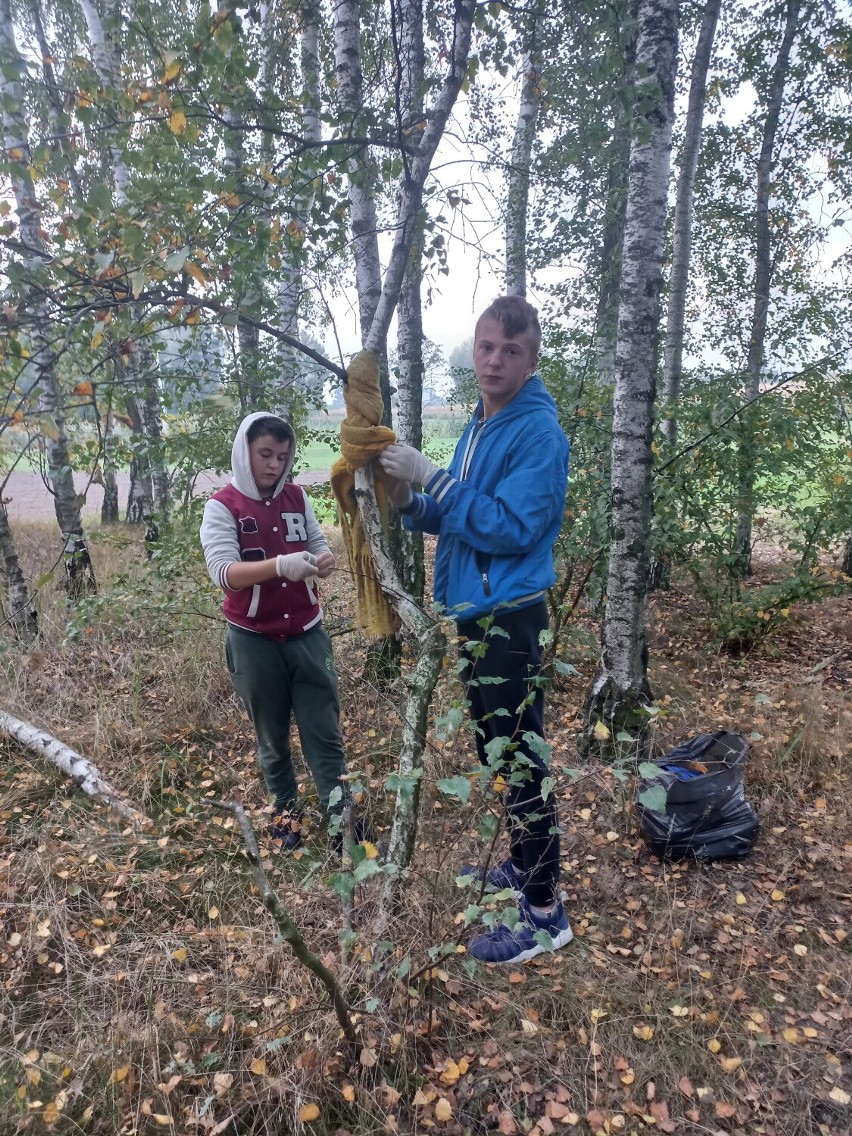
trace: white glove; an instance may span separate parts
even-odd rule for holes
[[[410,482],[393,479],[386,483],[388,488],[388,495],[392,503],[400,510],[408,508],[411,504],[414,497]]]
[[[302,581],[316,575],[317,558],[306,550],[286,555],[277,555],[276,560],[276,572],[278,576],[293,581]]]
[[[422,485],[426,484],[439,468],[415,448],[406,445],[392,444],[384,449],[378,456],[379,463],[385,472],[399,480]]]

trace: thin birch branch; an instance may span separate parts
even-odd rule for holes
[[[288,944],[299,961],[318,978],[325,988],[333,1005],[341,1029],[348,1043],[353,1047],[356,1057],[360,1055],[361,1045],[351,1018],[349,1006],[334,975],[311,950],[288,913],[281,905],[276,894],[270,885],[262,864],[256,838],[242,805],[237,802],[226,802],[213,800],[203,802],[210,807],[234,816],[243,839],[247,856],[254,869],[255,879],[263,904],[274,920],[282,937]]]

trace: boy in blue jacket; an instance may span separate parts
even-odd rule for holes
[[[544,694],[538,679],[542,655],[540,635],[549,626],[545,592],[555,582],[552,549],[560,529],[566,493],[569,445],[558,421],[555,403],[536,373],[541,335],[536,309],[516,295],[496,299],[476,321],[474,340],[474,367],[481,398],[446,470],[438,468],[415,448],[392,444],[377,458],[385,472],[397,480],[390,492],[408,527],[438,535],[434,577],[434,597],[456,621],[466,665],[460,678],[466,683],[480,761],[504,776],[511,858],[488,872],[488,883],[500,889],[512,887],[519,893],[519,919],[513,928],[502,926],[473,938],[468,953],[485,962],[513,963],[543,953],[542,931],[556,950],[573,938],[558,892],[560,849],[554,793],[543,786],[549,772],[544,751]],[[510,742],[496,758],[489,741],[509,737]]]

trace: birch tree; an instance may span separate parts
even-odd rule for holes
[[[141,444],[136,457],[137,485],[131,485],[127,519],[149,519],[153,510],[167,522],[170,510],[170,495],[168,473],[165,457],[159,384],[155,360],[143,328],[132,350],[127,354],[125,364],[128,394],[130,416],[139,424]],[[89,33],[91,55],[96,74],[118,122],[122,120],[117,112],[121,82],[121,51],[122,9],[120,0],[101,0],[103,17],[95,0],[79,0]],[[126,137],[122,138],[118,127],[110,125],[106,132],[113,181],[114,203],[118,211],[126,210],[131,179],[125,155]],[[138,306],[130,306],[131,321],[138,326],[144,325],[144,315]]]
[[[584,745],[610,753],[628,738],[643,737],[644,709],[650,701],[644,621],[649,565],[649,546],[652,505],[652,417],[655,392],[667,196],[670,166],[679,9],[678,0],[640,0],[637,10],[635,102],[636,118],[631,145],[619,305],[611,461],[612,533],[601,661],[586,702]]]
[[[767,99],[762,141],[757,169],[754,221],[755,259],[753,293],[753,307],[748,347],[745,393],[747,400],[756,398],[759,393],[764,363],[764,347],[768,317],[773,269],[769,211],[772,173],[775,160],[776,138],[793,44],[797,34],[800,20],[800,0],[787,0],[784,29],[778,53],[772,70]],[[754,505],[755,462],[752,416],[747,412],[744,418],[738,456],[738,510],[732,555],[732,571],[736,577],[742,577],[750,570]]]
[[[95,580],[83,528],[80,506],[73,481],[61,387],[56,366],[57,345],[52,334],[45,279],[50,255],[44,241],[40,207],[31,172],[30,146],[22,92],[18,79],[26,68],[16,43],[10,0],[0,0],[0,90],[4,144],[18,221],[17,251],[24,281],[21,300],[27,307],[28,322],[26,333],[29,355],[23,376],[24,385],[35,396],[43,437],[56,515],[62,537],[68,593],[72,598],[95,589]]]
[[[677,403],[681,383],[685,317],[690,263],[694,189],[701,139],[708,71],[722,0],[707,0],[704,11],[692,65],[680,168],[677,183],[665,342],[665,355],[663,377],[663,417],[660,428],[673,447],[677,438]]]
[[[401,442],[420,450],[423,444],[422,407],[424,373],[422,296],[423,248],[426,211],[421,207],[418,215],[399,296],[397,316],[398,386],[398,437]],[[399,77],[399,96],[396,109],[398,139],[402,143],[423,128],[425,53],[423,38],[423,9],[421,0],[412,0],[399,10],[399,30],[393,25],[393,42],[396,66]],[[425,584],[424,542],[422,533],[402,529],[400,567],[405,588],[422,602]],[[403,151],[407,177],[408,158]]]
[[[506,292],[525,297],[527,290],[527,221],[529,202],[532,150],[536,135],[542,96],[542,54],[540,40],[543,15],[542,6],[538,5],[531,15],[529,26],[526,32],[522,65],[522,81],[519,108],[511,149],[507,177],[506,236]]]

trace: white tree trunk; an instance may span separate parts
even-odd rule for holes
[[[758,161],[755,209],[755,256],[754,301],[747,362],[746,400],[755,399],[760,391],[772,274],[771,243],[769,212],[771,177],[775,159],[775,143],[792,48],[799,26],[800,0],[788,0],[784,33],[771,76],[760,156]],[[738,512],[734,542],[732,571],[736,577],[745,576],[750,569],[752,545],[752,525],[754,509],[754,462],[753,415],[747,411],[743,417],[738,456]]]
[[[506,229],[506,293],[525,297],[527,290],[526,266],[527,262],[527,223],[532,149],[535,138],[541,101],[541,77],[542,59],[538,44],[542,15],[540,7],[533,15],[522,64],[523,77],[519,109],[511,150],[508,177]]]
[[[17,638],[24,645],[30,645],[37,636],[37,621],[31,598],[19,562],[16,548],[9,525],[6,507],[0,503],[0,561],[8,610],[6,620],[10,623]]]
[[[13,739],[25,749],[47,760],[73,779],[87,795],[104,802],[126,819],[135,823],[150,824],[150,820],[142,812],[126,802],[119,793],[102,775],[93,763],[46,731],[0,711],[0,733]]]
[[[669,286],[663,383],[664,415],[660,428],[673,448],[677,438],[677,406],[681,383],[685,317],[691,246],[694,187],[700,147],[708,69],[722,0],[707,0],[692,66],[680,172],[677,185],[671,269]]]
[[[620,292],[612,437],[612,532],[602,659],[586,703],[586,746],[612,751],[593,730],[601,722],[613,737],[623,731],[641,736],[644,718],[638,711],[650,700],[644,626],[652,498],[652,418],[655,393],[667,197],[670,168],[674,92],[677,58],[678,0],[639,0],[637,18],[635,104],[645,121],[638,122],[631,147]]]
[[[400,291],[397,313],[397,347],[399,374],[397,386],[397,430],[399,441],[420,450],[423,444],[422,405],[424,371],[422,301],[421,291],[424,212],[420,210]],[[425,59],[423,36],[423,10],[421,0],[409,0],[400,10],[397,68],[400,75],[398,120],[404,113],[409,136],[419,129],[423,116]],[[400,565],[405,588],[421,602],[425,588],[424,534],[402,528],[401,534]]]
[[[61,387],[57,373],[44,286],[42,282],[31,288],[27,308],[27,332],[31,350],[25,373],[28,389],[37,393],[37,407],[45,425],[44,442],[57,519],[62,534],[70,595],[82,590],[94,590],[95,583],[85,544],[79,501],[74,486],[64,419]],[[41,214],[31,173],[28,128],[25,116],[25,102],[15,74],[24,70],[25,65],[17,47],[9,0],[0,0],[0,52],[8,65],[0,71],[3,135],[12,192],[16,206],[23,264],[35,277],[44,272],[50,257],[42,238]]]
[[[315,178],[297,174],[302,188],[294,197],[289,220],[285,230],[289,247],[284,246],[278,289],[279,322],[282,330],[294,338],[299,337],[299,311],[303,293],[302,246],[315,196]],[[302,138],[304,145],[319,144],[322,139],[320,80],[320,8],[317,0],[302,0],[300,7],[300,51]],[[280,343],[278,349],[281,360],[282,385],[278,401],[282,409],[289,404],[289,389],[297,380],[300,355],[290,344]]]

